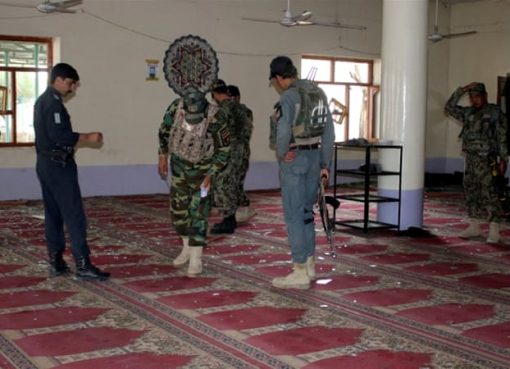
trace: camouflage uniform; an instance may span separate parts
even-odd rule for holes
[[[166,155],[170,153],[170,168],[172,175],[172,180],[170,192],[170,212],[175,230],[181,236],[189,236],[189,246],[204,246],[206,242],[206,237],[208,226],[208,219],[210,207],[210,196],[201,197],[200,186],[206,175],[213,176],[224,167],[230,157],[230,146],[229,115],[227,111],[220,107],[209,121],[205,138],[212,141],[212,151],[197,162],[193,163],[175,154],[176,148],[172,146],[170,139],[173,125],[178,122],[177,114],[182,113],[182,107],[178,104],[182,99],[177,99],[168,107],[159,130],[159,155]],[[209,105],[206,112],[216,107]]]
[[[245,104],[239,103],[241,107],[244,111],[242,118],[244,118],[244,122],[242,125],[242,131],[241,135],[243,142],[242,147],[242,151],[240,155],[241,159],[241,164],[239,169],[240,173],[239,184],[239,189],[238,206],[243,207],[247,207],[250,205],[250,201],[244,189],[244,183],[249,166],[249,161],[251,152],[250,149],[250,141],[253,129],[253,116],[252,112]]]
[[[238,102],[226,99],[219,103],[219,107],[228,111],[230,116],[229,120],[231,137],[230,146],[230,159],[225,167],[218,173],[213,182],[213,200],[221,215],[225,218],[235,215],[239,200],[239,185],[242,174],[242,167],[245,154],[245,150],[244,127],[247,121],[246,112]]]
[[[471,106],[467,107],[457,105],[459,100],[466,91],[463,87],[459,87],[449,99],[445,107],[445,112],[462,123],[463,125],[460,135],[462,139],[462,150],[465,154],[464,188],[469,217],[480,219],[484,217],[484,210],[489,212],[489,222],[498,222],[502,214],[502,206],[495,189],[493,182],[494,178],[491,172],[490,161],[498,157],[506,160],[508,155],[507,140],[507,126],[506,119],[500,108],[494,104],[489,104],[478,110]]]

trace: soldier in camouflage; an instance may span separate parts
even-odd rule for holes
[[[249,167],[250,153],[250,142],[253,129],[253,113],[246,105],[240,102],[241,97],[239,87],[230,84],[227,88],[227,92],[231,100],[233,100],[236,105],[235,111],[239,112],[236,116],[239,120],[238,124],[241,130],[242,145],[239,145],[239,162],[240,166],[238,170],[240,176],[239,181],[238,204],[238,208],[236,212],[236,222],[244,222],[256,215],[256,211],[250,206],[250,200],[248,197],[244,188],[244,183]]]
[[[235,216],[238,207],[239,191],[239,183],[241,175],[241,169],[243,157],[242,152],[244,147],[243,140],[243,127],[246,120],[245,111],[241,109],[239,104],[229,98],[227,91],[227,86],[223,80],[218,80],[213,84],[212,91],[212,97],[218,103],[219,107],[226,109],[230,115],[230,130],[231,136],[230,147],[231,153],[229,162],[218,175],[214,178],[213,189],[213,201],[215,206],[223,217],[222,222],[215,224],[211,230],[211,234],[229,234],[234,233],[237,224]]]
[[[481,235],[480,220],[484,218],[487,211],[490,224],[487,243],[496,243],[500,241],[499,224],[502,214],[502,205],[495,188],[494,183],[495,176],[505,174],[508,153],[507,138],[507,124],[505,116],[497,105],[487,103],[487,92],[483,83],[473,82],[463,87],[459,87],[451,96],[445,106],[445,113],[462,123],[462,129],[460,135],[462,139],[462,150],[465,154],[464,187],[467,207],[470,220],[468,228],[459,235],[464,238],[477,237]],[[471,106],[467,107],[458,105],[459,100],[467,91]]]
[[[229,159],[230,153],[229,113],[223,108],[208,103],[203,93],[196,90],[188,90],[182,97],[172,102],[166,111],[159,130],[159,159],[158,170],[161,177],[165,179],[168,174],[168,161],[169,155],[172,176],[170,194],[170,211],[174,228],[183,240],[183,249],[173,262],[176,267],[184,266],[189,260],[188,276],[193,277],[202,272],[202,264],[201,260],[202,250],[206,243],[210,205],[210,192],[211,178],[223,168]]]

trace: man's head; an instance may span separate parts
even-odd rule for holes
[[[185,118],[187,122],[191,124],[195,124],[199,123],[203,120],[205,116],[205,112],[208,104],[205,94],[198,90],[194,89],[189,89],[184,92],[183,97],[183,107],[185,111]]]
[[[219,79],[213,83],[211,91],[212,97],[218,103],[224,100],[229,98],[227,90],[227,86],[225,82],[223,80]]]
[[[54,66],[51,71],[50,76],[50,82],[53,87],[64,97],[75,92],[78,86],[78,83],[80,79],[78,74],[75,68],[70,65],[66,63],[59,63]]]
[[[269,78],[272,84],[277,91],[287,89],[290,84],[293,80],[297,78],[297,70],[292,61],[289,57],[285,56],[278,56],[271,61],[270,66],[270,73]]]
[[[240,101],[240,91],[238,87],[234,85],[228,85],[227,88],[227,92],[230,98],[231,98],[237,101]]]
[[[484,84],[482,83],[477,82],[472,84],[468,91],[471,105],[475,108],[479,109],[483,107],[487,104],[487,92]]]

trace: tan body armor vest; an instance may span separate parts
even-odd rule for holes
[[[174,123],[170,131],[169,144],[170,151],[181,158],[192,163],[197,163],[204,159],[209,158],[214,153],[214,144],[213,137],[208,132],[208,127],[219,108],[210,104],[207,109],[207,116],[200,122],[196,124],[191,124],[186,121],[185,116],[185,112],[183,108],[181,99],[174,118]]]

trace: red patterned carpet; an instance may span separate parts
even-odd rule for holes
[[[41,202],[0,203],[0,369],[148,369],[190,368],[219,369],[233,368],[374,369],[510,369],[510,244],[510,226],[503,226],[503,244],[487,245],[483,239],[463,240],[456,236],[466,225],[461,194],[454,192],[427,193],[425,207],[425,227],[434,237],[411,237],[391,231],[373,231],[366,234],[345,228],[337,229],[334,236],[337,258],[330,257],[326,238],[318,224],[318,279],[309,290],[279,290],[271,287],[271,279],[291,271],[279,193],[250,193],[258,215],[230,236],[212,238],[204,253],[205,273],[198,278],[187,278],[184,270],[175,269],[170,262],[180,251],[180,241],[170,227],[167,195],[89,198],[85,201],[90,227],[89,238],[95,263],[112,272],[112,279],[104,283],[79,282],[70,277],[47,278]],[[351,218],[363,210],[356,203],[342,204],[339,216]]]

